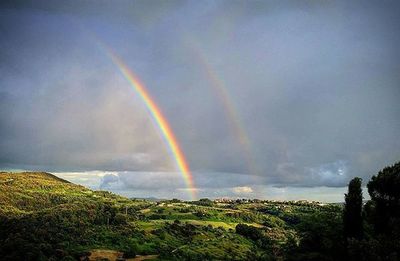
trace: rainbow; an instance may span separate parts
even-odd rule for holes
[[[99,44],[107,55],[118,68],[124,77],[126,79],[142,100],[160,131],[175,161],[177,167],[181,173],[184,179],[191,198],[193,200],[197,199],[196,192],[197,190],[194,184],[193,178],[188,163],[182,150],[166,118],[154,100],[150,95],[145,86],[123,61],[120,57],[119,57],[109,48],[102,43]]]
[[[216,74],[214,69],[208,61],[205,56],[201,51],[199,47],[193,42],[189,45],[193,53],[195,57],[199,64],[205,72],[208,80],[210,82],[214,92],[221,102],[235,136],[238,141],[243,152],[244,157],[250,174],[257,175],[261,174],[257,166],[251,147],[251,143],[246,131],[241,122],[235,106],[229,93],[226,88],[224,83],[220,77]]]

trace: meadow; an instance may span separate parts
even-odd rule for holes
[[[322,204],[317,202],[299,201],[277,201],[240,199],[234,200],[218,200],[202,199],[195,201],[182,201],[178,199],[164,200],[156,202],[142,199],[131,199],[103,191],[94,191],[58,178],[52,174],[39,172],[10,173],[2,172],[0,176],[0,254],[1,260],[210,260],[345,260],[397,260],[398,242],[392,239],[398,237],[398,220],[395,213],[391,214],[392,233],[376,233],[374,227],[373,200],[363,206],[363,237],[347,236],[344,210],[351,202],[346,198],[346,204]]]

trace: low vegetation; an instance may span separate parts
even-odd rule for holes
[[[214,201],[207,199],[191,202],[187,202],[176,199],[157,202],[122,197],[105,191],[93,191],[81,186],[73,184],[47,173],[26,172],[22,173],[0,173],[0,260],[88,260],[101,253],[112,253],[120,259],[135,260],[143,260],[149,258],[160,260],[398,260],[400,236],[399,163],[383,170],[368,183],[368,189],[372,199],[363,206],[361,200],[361,179],[351,181],[345,204],[324,204],[302,201],[280,202],[253,200]]]

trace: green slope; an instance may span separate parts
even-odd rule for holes
[[[56,208],[64,204],[69,204],[79,202],[84,203],[107,202],[118,202],[125,203],[130,200],[107,192],[95,192],[82,186],[74,184],[48,173],[42,172],[30,172],[14,173],[0,172],[0,213],[5,214],[14,215],[32,213],[36,211],[43,211],[50,208]]]
[[[82,186],[71,183],[48,173],[37,172],[11,173],[1,172],[0,177],[0,260],[76,260],[89,255],[95,249],[104,249],[95,253],[110,253],[104,250],[113,250],[124,253],[125,257],[132,257],[136,255],[153,255],[162,260],[284,260],[290,257],[302,257],[296,260],[305,260],[304,255],[309,255],[320,260],[335,260],[336,255],[341,252],[341,209],[337,206],[320,206],[311,203],[275,202],[234,202],[229,204],[203,200],[192,202],[169,200],[158,202],[130,199],[103,191],[93,191]],[[319,251],[302,250],[309,245]],[[301,241],[308,243],[303,248]]]

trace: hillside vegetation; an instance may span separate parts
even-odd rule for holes
[[[0,260],[101,260],[113,259],[142,260],[148,258],[160,260],[346,260],[359,260],[364,252],[374,259],[363,258],[362,260],[397,260],[398,243],[387,244],[379,243],[378,237],[373,228],[375,202],[368,202],[363,213],[364,231],[359,238],[346,238],[342,220],[343,206],[339,204],[321,204],[303,201],[291,202],[279,202],[255,200],[241,200],[213,201],[206,199],[188,202],[175,199],[156,202],[140,199],[130,199],[103,191],[93,191],[82,186],[76,185],[47,173],[30,172],[18,173],[4,173],[0,174]],[[379,234],[379,238],[388,242],[399,242],[392,239],[398,237],[397,231],[394,235]],[[378,187],[382,193],[379,181],[385,175],[381,174],[369,186],[370,190]],[[346,208],[352,204],[352,200],[346,200]],[[346,212],[351,221],[351,212]],[[390,219],[396,225],[397,219]]]

